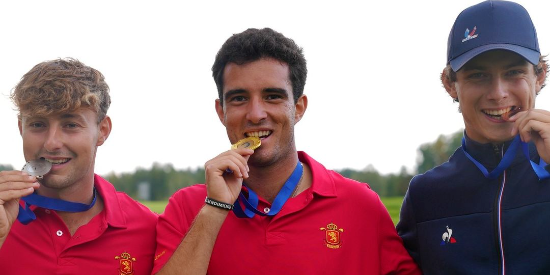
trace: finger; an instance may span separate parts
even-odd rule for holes
[[[536,121],[540,121],[546,123],[550,123],[550,112],[544,110],[536,109],[532,109],[521,114],[515,115],[513,119],[515,122],[511,132],[513,135],[517,134],[520,130],[525,129],[527,124],[532,120]],[[525,136],[525,133],[523,133],[523,136]]]
[[[7,202],[12,200],[19,199],[22,197],[28,196],[34,192],[34,188],[30,187],[29,188],[23,189],[9,190],[0,192],[0,204],[2,204],[2,205]]]
[[[520,126],[519,131],[520,136],[523,142],[527,142],[531,141],[534,134],[538,135],[540,137],[544,140],[550,141],[550,123],[534,120],[527,120]]]
[[[20,182],[31,182],[36,181],[36,177],[35,176],[31,176],[25,172],[19,171],[1,171],[0,174],[0,184],[4,183],[5,182],[15,181]]]
[[[213,175],[219,176],[230,175],[242,178],[243,176],[243,170],[246,171],[246,168],[243,168],[243,163],[239,160],[243,158],[243,157],[237,154],[222,154],[213,159],[209,161],[205,164],[206,175],[210,175],[215,174]]]
[[[35,181],[36,182],[8,182],[0,184],[0,192],[2,192],[10,190],[20,190],[30,188],[34,189],[33,190],[38,188],[40,184],[39,183]]]

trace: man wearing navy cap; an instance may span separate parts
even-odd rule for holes
[[[446,163],[412,179],[402,207],[400,221],[397,228],[409,252],[426,274],[550,274],[550,235],[545,230],[550,224],[550,176],[548,163],[550,162],[550,112],[534,108],[536,96],[544,86],[548,69],[540,52],[535,28],[528,13],[521,5],[506,1],[485,1],[466,9],[458,15],[449,35],[447,65],[441,75],[441,80],[448,93],[459,106],[465,125],[463,143]]]

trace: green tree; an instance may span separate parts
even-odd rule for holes
[[[421,174],[447,161],[457,148],[461,145],[461,141],[463,136],[463,129],[457,132],[448,136],[441,135],[437,138],[435,142],[431,143],[426,143],[421,145],[418,150],[419,155],[419,159],[417,162],[417,173]]]
[[[10,165],[6,165],[0,164],[0,171],[9,171],[14,170],[12,166]]]

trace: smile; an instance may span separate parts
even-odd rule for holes
[[[510,107],[504,108],[503,109],[493,110],[482,110],[483,113],[488,116],[495,119],[502,119],[502,115],[509,112],[510,112],[517,108],[514,106]]]
[[[53,164],[54,165],[64,164],[65,163],[69,161],[70,159],[71,158],[62,159],[58,159],[52,160],[54,159],[47,159],[46,157],[46,161],[47,161]]]
[[[269,137],[267,136],[271,135],[272,131],[256,131],[254,132],[246,132],[245,135],[247,137],[257,137],[261,139],[264,138]]]

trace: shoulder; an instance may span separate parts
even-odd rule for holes
[[[460,147],[459,147],[449,159],[448,161],[425,172],[425,173],[414,176],[410,183],[409,189],[413,189],[418,188],[425,189],[423,188],[431,189],[434,185],[438,185],[447,183],[451,183],[460,178],[464,178],[470,170],[469,167],[469,163]]]
[[[323,165],[312,158],[303,152],[299,154],[301,161],[305,162],[311,168],[313,181],[312,186],[313,192],[321,196],[343,198],[344,200],[348,198],[358,198],[364,201],[376,202],[379,201],[378,195],[373,191],[367,183],[348,178],[333,170],[326,169]]]
[[[196,184],[194,185],[182,188],[177,191],[170,197],[170,201],[179,201],[177,202],[185,201],[189,202],[190,201],[200,201],[204,202],[207,193],[206,190],[206,186],[203,184]]]
[[[159,215],[153,212],[146,206],[132,198],[124,192],[117,191],[116,194],[122,211],[129,215],[136,217],[140,217],[140,219],[145,219],[156,220]]]
[[[207,193],[205,184],[197,184],[187,187],[185,187],[175,192],[169,199],[168,203],[164,212],[160,217],[166,218],[171,216],[180,217],[184,216],[191,219],[199,212],[204,203]]]

